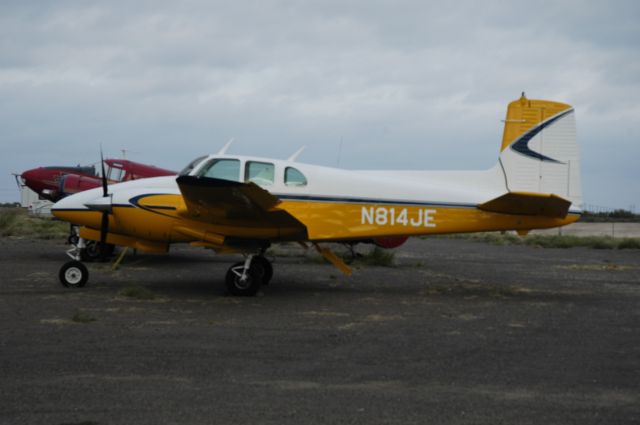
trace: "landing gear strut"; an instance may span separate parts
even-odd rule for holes
[[[78,288],[85,286],[89,276],[88,268],[81,262],[83,255],[83,253],[86,249],[86,244],[84,239],[78,236],[73,227],[72,226],[69,241],[73,247],[66,252],[71,259],[72,260],[67,262],[59,269],[59,280],[64,287]]]
[[[86,262],[90,262],[102,259],[103,260],[111,256],[115,250],[115,246],[112,244],[103,244],[98,241],[85,240],[81,238],[80,239],[78,226],[72,225],[70,227],[70,234],[68,238],[68,243],[74,247],[67,253],[74,259]]]
[[[270,262],[264,256],[251,254],[246,257],[245,262],[239,262],[230,267],[227,272],[225,281],[229,293],[236,296],[254,296],[262,285],[267,285],[273,276],[273,268]]]

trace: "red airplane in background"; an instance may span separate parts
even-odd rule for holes
[[[55,202],[71,194],[98,187],[102,184],[100,176],[96,173],[95,166],[80,166],[76,167],[60,166],[50,166],[31,169],[23,172],[20,176],[24,185],[25,185],[45,199]],[[176,175],[175,171],[169,170],[124,159],[107,159],[103,161],[107,167],[106,176],[109,184],[144,178],[161,176]]]

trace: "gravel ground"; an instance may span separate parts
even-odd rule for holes
[[[541,249],[525,246],[492,246],[472,241],[443,239],[412,240],[396,252],[396,268],[360,266],[350,278],[292,248],[277,249],[274,280],[255,298],[236,298],[226,295],[222,278],[235,257],[217,257],[206,251],[182,246],[168,255],[127,256],[120,271],[112,272],[107,264],[90,264],[91,282],[83,289],[64,289],[57,281],[58,269],[66,259],[62,242],[0,238],[0,424],[343,424],[504,424],[640,424],[640,254],[637,250]]]

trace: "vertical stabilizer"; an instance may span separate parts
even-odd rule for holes
[[[582,198],[580,176],[580,158],[576,137],[575,114],[571,105],[551,101],[527,99],[523,94],[521,98],[509,104],[506,116],[500,158],[509,191],[553,194],[571,201],[571,211],[582,209]]]

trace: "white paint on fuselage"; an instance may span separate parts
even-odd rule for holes
[[[244,166],[247,161],[272,162],[275,167],[275,179],[274,184],[262,187],[273,194],[282,195],[351,200],[370,200],[414,202],[419,203],[476,205],[494,198],[506,192],[504,177],[499,165],[489,170],[473,171],[395,171],[389,170],[371,171],[348,170],[266,158],[231,155],[211,155],[189,173],[196,176],[207,160],[213,158],[236,159],[241,160],[241,176],[244,175]],[[108,191],[114,205],[130,204],[131,199],[144,194],[181,194],[176,182],[176,176],[166,176],[129,181],[108,186]],[[103,196],[102,188],[96,188],[66,197],[54,205],[52,209],[87,209],[86,205]],[[294,167],[306,176],[307,186],[292,186],[284,184],[284,172],[287,167]]]

